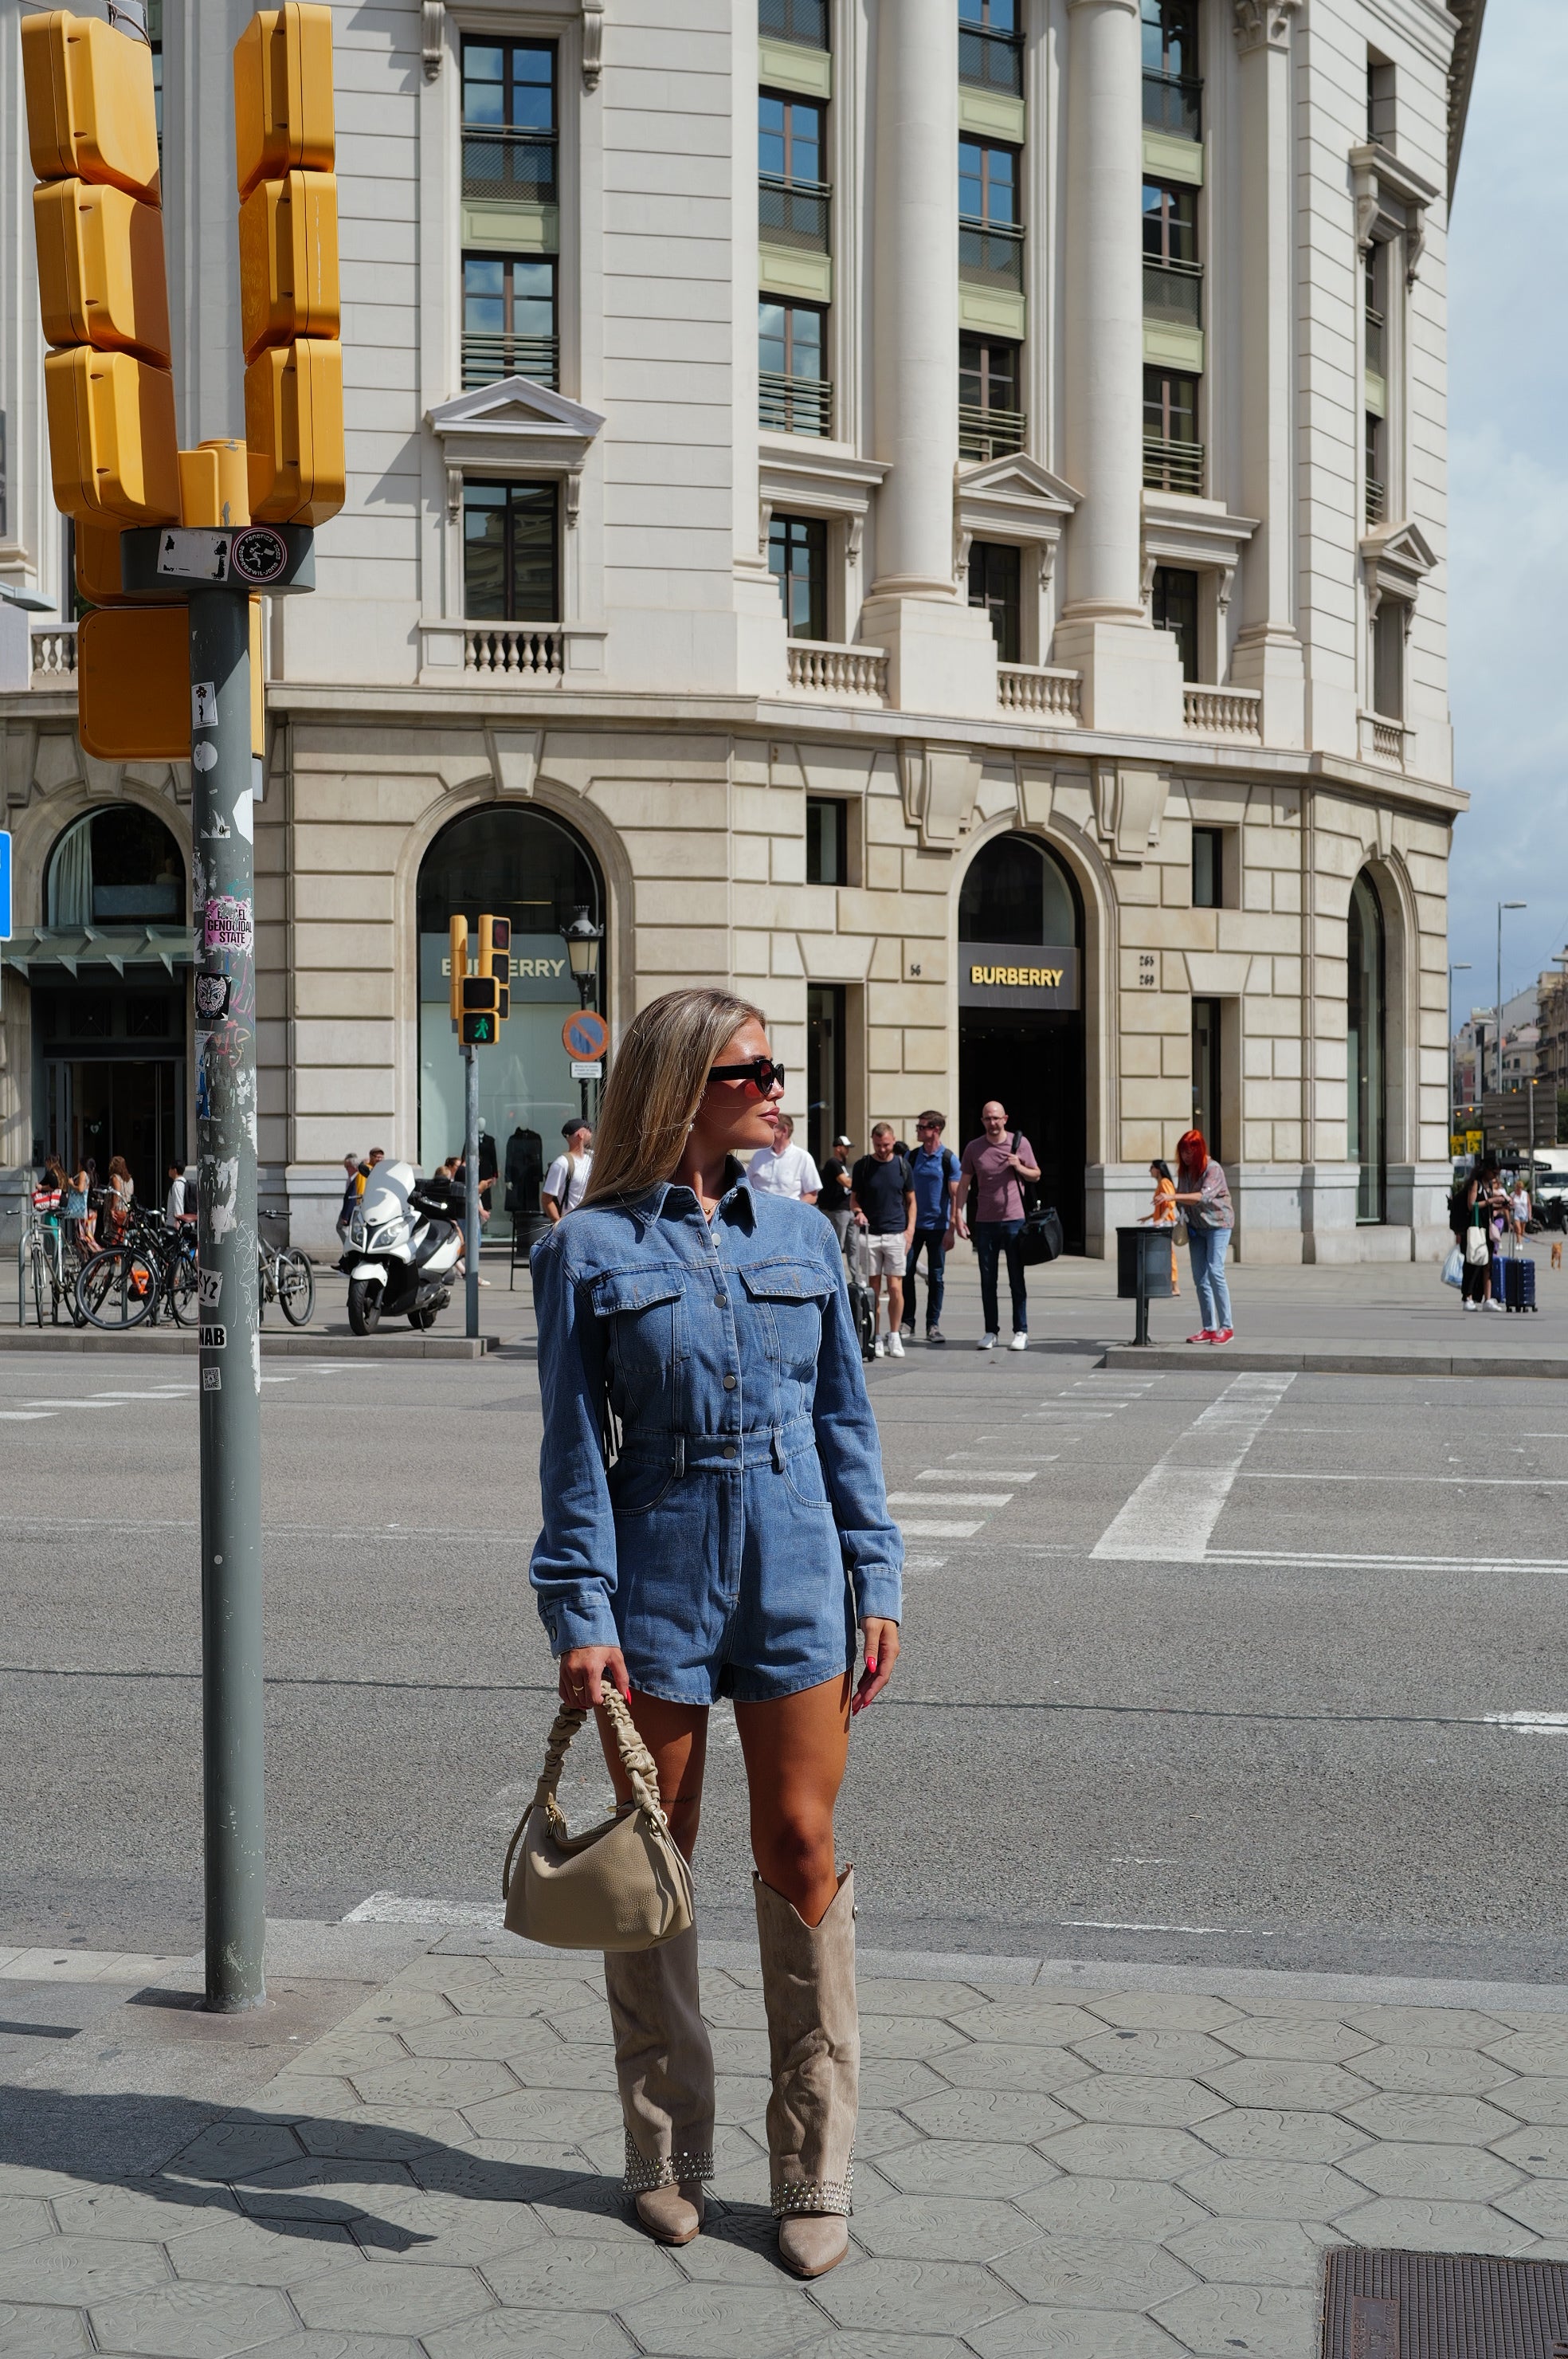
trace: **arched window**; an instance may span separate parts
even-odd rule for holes
[[[186,916],[186,879],[179,848],[172,832],[154,814],[128,803],[85,813],[63,832],[51,851],[46,879],[45,922],[51,929],[146,924],[181,925]]]
[[[1077,897],[1071,880],[1052,853],[1033,837],[1010,832],[992,841],[980,851],[965,875],[959,900],[959,940],[1000,944],[1076,946],[1080,939]]]
[[[1377,1224],[1386,1219],[1387,1175],[1387,962],[1385,924],[1380,902],[1370,875],[1365,870],[1355,880],[1349,906],[1347,937],[1347,1038],[1348,1159],[1358,1165],[1357,1221]]]
[[[585,844],[565,823],[538,810],[490,804],[455,821],[436,838],[421,865],[417,892],[420,1021],[419,1159],[427,1172],[463,1147],[463,1065],[449,1015],[449,919],[466,917],[472,940],[481,914],[508,918],[512,925],[510,1014],[495,1044],[477,1051],[481,1130],[480,1176],[496,1179],[483,1201],[492,1215],[489,1234],[507,1234],[510,1215],[538,1215],[540,1180],[561,1146],[561,1124],[583,1107],[584,1088],[573,1076],[561,1036],[564,1020],[581,1005],[561,932],[581,907],[603,928],[606,905],[602,874]],[[605,945],[601,948],[597,1006],[605,1004]],[[588,1084],[588,1111],[594,1112],[595,1085]]]

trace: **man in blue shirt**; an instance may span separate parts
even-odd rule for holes
[[[945,1343],[939,1324],[944,1297],[945,1252],[951,1249],[957,1220],[961,1173],[958,1158],[942,1144],[946,1115],[930,1109],[917,1118],[918,1147],[909,1159],[914,1195],[914,1228],[906,1262],[903,1299],[904,1332],[914,1335],[917,1304],[916,1266],[923,1249],[927,1260],[928,1288],[925,1335],[927,1343]]]

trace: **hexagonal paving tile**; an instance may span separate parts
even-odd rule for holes
[[[812,2285],[815,2299],[838,2324],[890,2332],[903,2326],[913,2331],[943,2330],[963,2335],[1018,2306],[1017,2297],[987,2269],[966,2263],[874,2259],[846,2263]]]
[[[485,2201],[450,2193],[434,2194],[422,2190],[411,2194],[376,2202],[353,2226],[352,2234],[360,2248],[373,2256],[395,2256],[421,2266],[485,2267],[546,2241],[547,2233],[524,2203]]]
[[[247,2216],[262,2219],[351,2222],[395,2190],[410,2190],[415,2183],[406,2163],[361,2162],[334,2157],[305,2158],[255,2175],[252,2183],[238,2190],[242,2207]]]
[[[1074,2051],[1098,2071],[1163,2074],[1208,2079],[1227,2066],[1236,2067],[1231,2051],[1201,2033],[1152,2028],[1101,2031],[1097,2037],[1072,2042]]]
[[[433,2267],[414,2268],[366,2260],[357,2267],[332,2270],[294,2289],[292,2298],[307,2327],[349,2331],[386,2332],[418,2336],[477,2315],[494,2306],[477,2276],[463,2268]]]
[[[930,2058],[967,2044],[966,2035],[948,2022],[929,2017],[903,2017],[861,2013],[860,2019],[862,2056],[904,2056]]]
[[[1310,2359],[1317,2347],[1321,2304],[1315,2289],[1238,2285],[1197,2287],[1159,2305],[1154,2313],[1195,2354],[1217,2354],[1217,2359],[1228,2359],[1238,2348],[1259,2359]]]
[[[590,2008],[600,2019],[606,2010],[603,1986],[564,1978],[533,1984],[500,1981],[453,1995],[451,2003],[463,2018],[505,2018],[520,2021]]]
[[[1229,2157],[1254,2157],[1298,2162],[1336,2162],[1368,2145],[1368,2134],[1337,2115],[1317,2112],[1261,2109],[1234,2109],[1202,2125],[1204,2141]]]
[[[1494,2145],[1493,2151],[1521,2170],[1546,2177],[1568,2178],[1568,2126],[1556,2127],[1534,2125],[1517,2131]]]
[[[1029,2302],[1052,2306],[1144,2310],[1194,2284],[1194,2275],[1155,2243],[1107,2236],[1066,2235],[1047,2236],[1005,2254],[995,2263],[995,2271]]]
[[[311,2076],[356,2078],[359,2072],[384,2064],[397,2064],[410,2052],[398,2032],[368,2027],[351,2031],[341,2026],[334,2034],[315,2043],[294,2062]]]
[[[287,2288],[330,2267],[358,2259],[360,2251],[344,2225],[291,2222],[285,2230],[243,2218],[222,2219],[178,2240],[168,2247],[176,2276],[183,2281],[201,2280],[224,2285]]]
[[[486,2099],[466,2108],[466,2117],[480,2136],[493,2139],[574,2143],[599,2131],[614,2127],[622,2121],[619,2101],[613,2095],[531,2089],[514,2091],[511,2095]]]
[[[1170,2249],[1206,2279],[1246,2284],[1316,2287],[1324,2246],[1343,2240],[1325,2224],[1238,2219],[1210,2221],[1173,2239]]]
[[[1498,2210],[1530,2227],[1539,2236],[1555,2239],[1568,2239],[1568,2182],[1553,2179],[1539,2179],[1526,2181],[1514,2190],[1493,2199]]]
[[[1379,2006],[1368,2009],[1346,2008],[1346,2019],[1379,2042],[1484,2047],[1506,2034],[1508,2025],[1492,2017],[1459,2008]]]
[[[168,2243],[178,2241],[215,2219],[234,2217],[238,2209],[228,2189],[203,2186],[177,2190],[168,2179],[105,2186],[54,2198],[54,2211],[60,2231],[67,2234]],[[6,2240],[0,2230],[0,2245]]]
[[[1511,2117],[1479,2098],[1383,2093],[1349,2107],[1346,2117],[1375,2137],[1419,2143],[1452,2143],[1459,2145],[1484,2145],[1507,2134],[1513,2125]]]
[[[929,2069],[951,2085],[968,2088],[1006,2089],[1017,2092],[1064,2092],[1090,2079],[1093,2069],[1065,2049],[974,2041],[935,2056]]]
[[[100,2350],[150,2354],[150,2359],[228,2359],[293,2331],[295,2321],[284,2295],[268,2288],[182,2283],[91,2308],[90,2319]]]
[[[1102,2074],[1062,2086],[1062,2101],[1088,2120],[1165,2127],[1190,2127],[1227,2114],[1227,2101],[1191,2080],[1130,2074]]]
[[[510,2063],[514,2058],[526,2060],[535,2050],[560,2046],[559,2035],[541,2017],[522,2018],[492,2016],[460,2017],[448,2015],[429,2025],[410,2028],[405,2035],[408,2050],[415,2056],[447,2060],[485,2060]]]
[[[984,2359],[1179,2359],[1183,2348],[1148,2315],[1124,2311],[1033,2308],[1018,2310],[968,2336],[968,2345]]]
[[[1213,2151],[1185,2131],[1122,2125],[1094,2124],[1076,2128],[1040,2142],[1045,2158],[1072,2173],[1114,2179],[1173,2180],[1214,2159]]]
[[[85,2321],[75,2310],[15,2304],[0,2300],[0,2353],[6,2359],[76,2359],[90,2349]]]
[[[164,2167],[164,2173],[181,2180],[225,2182],[298,2158],[302,2148],[287,2122],[241,2117],[217,2122],[202,2132]]]
[[[791,2354],[791,2359],[971,2359],[968,2347],[948,2337],[880,2333],[875,2332],[833,2332],[831,2329],[824,2340],[808,2343]]]
[[[1028,2145],[954,2138],[931,2138],[881,2157],[875,2166],[881,2177],[907,2194],[957,2194],[1009,2199],[1057,2178],[1056,2169]]]
[[[623,2359],[633,2348],[628,2333],[611,2318],[588,2311],[498,2310],[426,2337],[423,2347],[433,2359]],[[359,2359],[357,2346],[344,2345],[343,2359]]]
[[[1368,2085],[1342,2067],[1331,2064],[1246,2058],[1229,2060],[1222,2068],[1202,2073],[1206,2083],[1237,2107],[1327,2112],[1345,2109],[1372,2093]]]
[[[1074,2125],[1074,2116],[1046,2095],[990,2087],[956,2089],[914,2103],[907,2109],[910,2120],[932,2136],[973,2137],[986,2142],[1009,2138],[1028,2142]]]
[[[1377,2089],[1418,2093],[1479,2095],[1508,2087],[1515,2075],[1482,2049],[1407,2043],[1382,2045],[1368,2049],[1355,2060],[1357,2074]]]
[[[56,2227],[46,2203],[41,2198],[0,2198],[0,2252],[56,2234]],[[140,2233],[146,2236],[147,2231],[144,2228]]]
[[[1284,2061],[1344,2063],[1371,2049],[1374,2043],[1364,2034],[1333,2019],[1293,2017],[1245,2017],[1224,2027],[1224,2042],[1243,2057]]]
[[[409,2056],[397,2064],[379,2066],[355,2076],[354,2084],[362,2102],[382,2104],[445,2106],[462,2109],[481,2101],[503,2096],[515,2089],[517,2082],[504,2063],[482,2060],[450,2060]]]
[[[84,2306],[169,2283],[171,2274],[164,2254],[158,2244],[58,2235],[11,2250],[5,2258],[4,2287],[7,2300]]]
[[[405,2336],[296,2329],[290,2335],[257,2347],[244,2359],[427,2359],[427,2344]]]
[[[1383,2142],[1368,2145],[1345,2164],[1345,2171],[1379,2195],[1489,2201],[1520,2183],[1520,2172],[1498,2155],[1453,2144],[1408,2144]]]
[[[952,2014],[951,2022],[972,2039],[1057,2048],[1075,2040],[1092,2037],[1105,2027],[1080,2006],[1035,2004],[1014,1995],[1009,1999]]]
[[[1216,2162],[1183,2177],[1183,2189],[1218,2216],[1325,2219],[1353,2202],[1356,2183],[1330,2166],[1250,2158],[1233,2158]]]
[[[796,2351],[817,2320],[804,2292],[704,2284],[687,2286],[625,2308],[625,2320],[643,2350],[662,2359],[731,2359],[743,2351],[749,2359],[764,2359]]]
[[[871,2257],[968,2261],[988,2261],[1038,2235],[1037,2224],[1008,2201],[955,2195],[912,2197],[900,2195],[855,2212],[853,2223],[855,2240]]]
[[[596,2000],[584,2005],[547,2009],[539,2019],[559,2038],[569,2045],[581,2040],[598,2046],[613,2045],[613,2027],[602,1992]]]
[[[918,2126],[902,2113],[888,2109],[869,2113],[862,2107],[856,2127],[855,2154],[871,2160],[918,2143],[923,2134]],[[760,2152],[766,2153],[765,2122],[761,2109],[754,2122],[747,2126],[747,2135],[752,2137]],[[996,2134],[1005,2137],[1009,2133],[1004,2126]]]
[[[1114,2027],[1209,2033],[1221,2031],[1227,2026],[1242,2019],[1242,2010],[1210,1995],[1136,1991],[1085,2001],[1086,2010],[1101,2022]]]
[[[1515,2118],[1529,2123],[1568,2125],[1568,2079],[1520,2079],[1496,2092],[1493,2102]]]
[[[1487,2052],[1494,2060],[1519,2073],[1544,2077],[1568,2074],[1568,2027],[1542,2027],[1519,2030],[1487,2043]]]
[[[585,2165],[578,2147],[554,2142],[472,2138],[461,2149],[433,2144],[409,2158],[408,2169],[416,2184],[433,2192],[458,2194],[475,2201],[519,2203],[541,2201],[585,2176]]]
[[[1162,2242],[1205,2219],[1200,2206],[1176,2189],[1148,2181],[1128,2181],[1065,2177],[1048,2186],[1018,2197],[1019,2207],[1053,2234],[1118,2237]]]
[[[1489,2207],[1474,2203],[1395,2199],[1376,2199],[1357,2209],[1340,2212],[1332,2224],[1348,2240],[1364,2245],[1456,2253],[1519,2254],[1533,2242],[1535,2232]]]
[[[607,2240],[589,2233],[573,2237],[557,2234],[521,2254],[486,2267],[485,2277],[503,2304],[621,2310],[681,2283],[681,2275],[669,2250],[654,2245],[639,2230],[633,2241]]]
[[[453,2017],[452,2005],[438,1991],[394,1988],[381,1993],[345,2018],[341,2029],[384,2029],[400,2031]]]

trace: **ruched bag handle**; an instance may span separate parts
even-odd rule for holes
[[[602,1688],[602,1703],[637,1807],[667,1832],[668,1822],[660,1801],[656,1767],[621,1695],[606,1684]],[[567,1827],[557,1801],[558,1782],[570,1743],[589,1717],[587,1708],[563,1706],[557,1714],[547,1742],[546,1759],[532,1800],[514,1833],[503,1864],[502,1889],[503,1900],[509,1890],[513,1860],[533,1809],[542,1808],[562,1836]]]

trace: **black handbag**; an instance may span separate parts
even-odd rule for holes
[[[1063,1254],[1065,1242],[1059,1213],[1054,1208],[1029,1202],[1026,1198],[1024,1226],[1019,1240],[1020,1257],[1024,1266],[1034,1266],[1053,1261]],[[1017,1155],[1021,1133],[1014,1130],[1011,1151]]]

